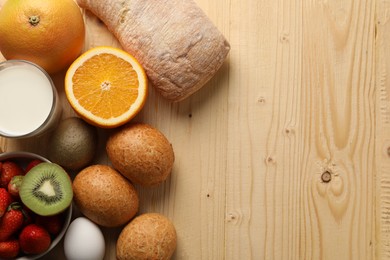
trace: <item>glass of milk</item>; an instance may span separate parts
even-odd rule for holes
[[[0,135],[4,137],[13,138],[25,138],[39,135],[51,128],[57,123],[61,116],[62,109],[56,88],[49,75],[40,67],[30,62],[21,60],[9,60],[0,63]]]

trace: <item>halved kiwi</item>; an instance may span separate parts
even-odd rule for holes
[[[22,201],[27,207],[37,214],[44,216],[54,215],[63,211],[70,206],[73,198],[72,182],[68,174],[62,167],[57,164],[45,162],[39,164],[30,170],[25,176],[20,187],[19,194]]]

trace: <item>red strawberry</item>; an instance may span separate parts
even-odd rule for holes
[[[51,242],[51,238],[49,233],[41,226],[34,224],[29,224],[23,228],[19,236],[19,241],[21,249],[24,253],[29,254],[39,254],[45,252],[50,246]]]
[[[0,169],[0,187],[7,188],[8,184],[12,178],[13,176],[20,175],[24,175],[24,171],[23,170],[19,165],[14,162],[10,161],[6,161],[2,163],[2,167]]]
[[[6,211],[8,207],[11,203],[12,202],[12,198],[8,191],[4,188],[0,188],[0,217],[2,217]]]
[[[19,254],[20,248],[19,242],[17,239],[13,239],[8,241],[0,242],[0,258],[14,258]]]
[[[25,170],[26,173],[34,167],[39,164],[43,162],[43,161],[39,159],[35,159],[31,161],[30,161]]]
[[[63,224],[63,215],[61,214],[55,214],[57,215],[47,216],[37,216],[36,219],[36,224],[40,225],[46,229],[51,235],[56,235],[61,231]]]
[[[24,222],[24,216],[22,210],[22,205],[18,202],[14,202],[9,205],[9,206],[3,217],[0,220],[0,241],[6,241],[21,228]]]
[[[22,205],[22,209],[24,214],[24,221],[23,226],[30,224],[34,222],[37,215],[27,207],[24,205]]]
[[[22,175],[15,175],[17,176],[13,176],[11,180],[8,184],[8,192],[13,196],[16,198],[20,197],[19,196],[19,189],[20,187],[24,176]]]

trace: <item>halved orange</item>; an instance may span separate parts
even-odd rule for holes
[[[66,96],[70,104],[77,114],[86,121],[96,126],[104,128],[113,128],[124,124],[129,121],[137,115],[146,103],[148,83],[146,74],[143,68],[135,58],[130,54],[118,48],[102,46],[90,49],[75,60],[69,68],[65,77],[65,90]]]

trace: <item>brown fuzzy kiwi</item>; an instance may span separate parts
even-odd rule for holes
[[[81,169],[90,164],[94,157],[97,149],[98,134],[96,128],[88,124],[80,118],[76,117],[69,117],[62,121],[53,132],[49,141],[49,159],[53,162],[57,163],[67,169],[76,171]]]
[[[99,225],[106,227],[116,227],[127,223],[134,217],[138,210],[139,206],[139,200],[138,193],[130,182],[114,169],[106,165],[93,165],[84,169],[77,174],[73,182],[74,201],[81,213]]]
[[[116,246],[116,254],[118,260],[135,259],[149,259],[170,260],[176,248],[177,240],[177,236],[175,228],[171,221],[164,216],[158,213],[145,213],[137,217],[124,227],[119,236]]]
[[[172,146],[165,136],[157,129],[147,124],[141,123],[132,123],[124,126],[110,136],[107,142],[106,147],[107,154],[112,163],[113,167],[115,168],[127,178],[133,182],[145,186],[153,186],[163,183],[171,173],[174,161],[174,154]]]

